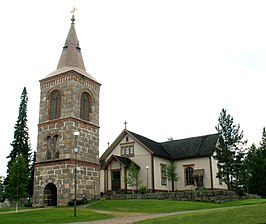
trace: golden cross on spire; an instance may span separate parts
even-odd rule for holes
[[[70,11],[74,16],[74,14],[77,9],[77,7],[76,9],[73,5],[73,9]]]

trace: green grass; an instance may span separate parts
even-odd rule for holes
[[[212,208],[216,208],[230,206],[246,205],[262,203],[266,203],[266,199],[249,199],[243,200],[232,201],[220,204],[211,203],[203,202],[181,201],[157,200],[104,200],[100,201],[88,207],[94,209],[109,211],[127,212],[148,213],[166,213],[179,211],[194,210]]]
[[[15,208],[4,209],[0,209],[0,223],[7,223],[11,224],[16,223],[24,224],[47,223],[62,223],[87,221],[111,218],[112,216],[108,214],[95,213],[89,209],[93,209],[130,213],[165,213],[181,211],[196,210],[212,208],[214,210],[204,210],[182,215],[165,217],[151,221],[143,222],[142,223],[200,223],[223,223],[266,223],[266,199],[251,199],[247,200],[242,200],[232,201],[221,204],[207,203],[202,202],[180,201],[158,200],[102,200],[86,208],[77,208],[77,217],[73,217],[73,208],[62,207],[47,209],[33,209],[27,208],[28,210],[21,212],[4,214],[3,211],[15,211]]]
[[[231,207],[211,210],[206,211],[206,210],[196,212],[187,214],[182,214],[170,216],[154,219],[138,222],[135,223],[142,224],[157,224],[161,223],[174,224],[214,224],[212,223],[219,224],[233,224],[237,223],[246,224],[261,223],[266,223],[266,203],[262,204]]]
[[[0,208],[0,214],[1,212],[16,211],[16,208],[14,207],[11,207],[7,208]],[[35,209],[32,207],[19,207],[19,212],[20,210],[31,209]]]
[[[24,212],[13,213],[5,214],[0,214],[0,223],[17,224],[17,223],[22,224],[29,224],[27,223],[34,224],[41,223],[58,224],[72,222],[88,221],[102,219],[111,218],[112,216],[108,214],[103,214],[90,211],[87,209],[77,209],[77,217],[73,217],[73,208],[50,208],[52,209],[48,209],[34,210],[34,209]]]

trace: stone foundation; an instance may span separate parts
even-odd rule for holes
[[[82,199],[83,197],[90,198],[94,198],[99,195],[99,164],[96,164],[77,160],[69,159],[65,159],[60,161],[47,162],[43,163],[35,163],[35,174],[34,185],[35,185],[33,197],[33,206],[38,207],[53,205],[61,206],[65,206],[74,199],[74,178],[75,162],[77,166],[77,171],[76,175],[77,181],[77,199]],[[51,195],[50,191],[45,191],[45,187],[49,184],[56,187],[56,204],[51,203],[51,198],[55,195]]]
[[[212,202],[221,203],[227,201],[238,199],[240,198],[236,193],[228,190],[197,190],[199,191],[195,191],[173,192],[156,193],[136,194],[120,194],[106,195],[105,197],[108,199],[118,200],[131,199],[149,199],[168,200],[176,200],[191,201],[195,201]]]

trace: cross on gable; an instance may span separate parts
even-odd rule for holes
[[[127,129],[127,122],[125,120],[124,125],[125,125],[125,129]]]

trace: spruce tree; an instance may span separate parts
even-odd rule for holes
[[[24,157],[26,165],[27,171],[27,173],[29,173],[31,161],[31,151],[29,135],[29,130],[27,124],[27,104],[28,100],[27,91],[25,87],[24,87],[20,98],[21,100],[19,108],[19,113],[17,121],[14,128],[14,139],[12,143],[11,142],[12,149],[8,157],[7,157],[9,160],[7,166],[7,176],[5,180],[5,185],[6,189],[10,187],[9,184],[10,169],[12,165],[12,164],[16,159],[18,155],[22,155]],[[28,190],[31,182],[28,176]]]
[[[245,145],[247,142],[247,140],[243,140],[244,134],[240,129],[240,125],[234,124],[234,120],[232,116],[224,109],[223,108],[218,119],[218,125],[216,128],[219,134],[218,147],[216,148],[214,158],[218,160],[218,172],[217,177],[223,180],[227,185],[230,190],[237,190],[240,185],[242,185],[241,180],[241,175],[243,168],[243,162],[245,154]]]
[[[248,179],[247,177],[247,190],[249,193],[256,194],[260,195],[265,197],[266,195],[266,132],[265,128],[263,128],[262,137],[262,139],[259,145],[259,147],[257,147],[253,144],[248,152],[247,156],[245,160],[246,167]]]

